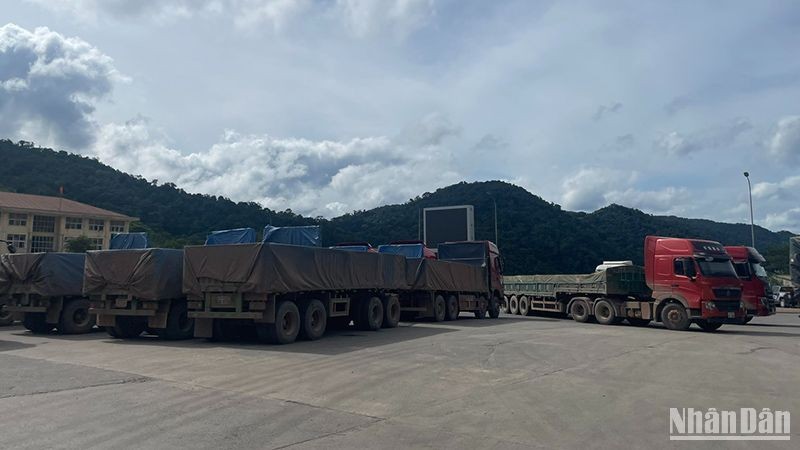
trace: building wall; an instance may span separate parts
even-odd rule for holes
[[[35,240],[41,243],[49,242],[52,238],[52,251],[66,251],[66,242],[71,238],[83,236],[96,240],[97,249],[108,249],[112,233],[123,232],[129,232],[130,221],[114,220],[90,216],[71,215],[60,213],[34,213],[23,210],[5,209],[0,212],[0,239],[20,241],[16,238],[24,237],[24,248],[19,248],[17,252],[31,252]],[[41,230],[41,225],[49,225],[49,219],[38,221],[39,229],[34,230],[34,216],[39,216],[43,218],[53,218],[52,230]],[[20,218],[24,215],[25,225],[13,224],[14,219]],[[0,245],[0,253],[7,253],[6,245]]]

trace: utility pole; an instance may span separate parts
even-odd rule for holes
[[[495,239],[494,243],[499,247],[499,239],[498,226],[497,205],[496,200],[492,194],[488,192],[487,191],[487,195],[489,195],[493,202],[494,210],[494,229]]]
[[[751,239],[752,247],[755,248],[754,219],[753,208],[751,183],[749,177],[749,172],[745,171],[743,174],[747,180],[749,197],[750,216],[751,222]]]

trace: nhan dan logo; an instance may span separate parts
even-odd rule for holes
[[[706,410],[691,408],[670,408],[669,415],[669,422],[670,440],[740,440],[744,441],[755,440],[790,440],[790,412],[777,410],[773,411],[769,408],[758,410],[754,408],[742,408],[738,410],[718,410],[712,407]]]

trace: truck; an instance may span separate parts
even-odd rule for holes
[[[776,313],[776,305],[771,293],[767,273],[763,266],[765,259],[755,248],[746,246],[725,246],[725,250],[731,257],[734,268],[742,284],[742,300],[746,309],[746,316],[743,323],[748,323],[755,316],[768,316]]]
[[[111,337],[118,338],[136,338],[146,331],[168,340],[186,339],[193,336],[194,321],[189,318],[186,299],[182,292],[183,251],[175,249],[150,248],[146,249],[88,251],[83,278],[83,291],[90,301],[90,313],[96,315],[98,326],[103,326]]]
[[[288,344],[299,338],[314,340],[321,338],[328,327],[348,325],[352,321],[358,330],[373,330],[396,327],[403,312],[432,317],[436,320],[455,319],[460,311],[473,311],[478,318],[484,318],[492,302],[486,263],[482,266],[421,258],[408,259],[399,255],[266,243],[185,247],[183,289],[187,297],[190,318],[195,320],[195,337],[224,339],[238,328],[252,325],[260,340],[277,344]],[[448,315],[447,304],[455,306]]]
[[[89,302],[82,293],[82,288],[85,254],[75,253],[15,253],[1,255],[0,260],[0,301],[16,320],[20,320],[25,328],[34,333],[48,333],[54,329],[63,334],[76,334],[87,333],[94,328],[95,320],[89,311]]]
[[[394,241],[388,244],[379,245],[378,250],[377,248],[378,253],[400,255],[412,259],[424,258],[429,259],[436,259],[437,257],[436,253],[433,249],[429,248],[421,241]]]
[[[535,311],[553,312],[570,315],[577,322],[596,321],[605,325],[617,324],[626,321],[633,326],[646,326],[652,321],[660,322],[667,328],[673,330],[687,330],[693,322],[705,331],[715,331],[726,323],[739,324],[747,315],[742,300],[742,288],[729,256],[722,245],[717,242],[705,240],[647,236],[644,244],[644,266],[617,266],[586,275],[528,275],[504,277],[506,299],[503,309],[513,314],[527,315]]]

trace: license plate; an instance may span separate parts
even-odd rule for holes
[[[234,302],[233,298],[231,296],[223,295],[216,295],[212,297],[211,306],[214,307],[229,307],[233,306]]]
[[[115,307],[120,308],[125,308],[127,305],[127,300],[122,300],[119,299],[115,300]]]
[[[728,312],[728,318],[735,318],[735,313],[733,312]]]

